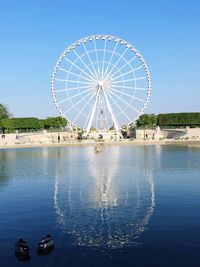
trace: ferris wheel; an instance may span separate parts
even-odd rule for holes
[[[151,81],[148,68],[141,54],[129,42],[125,41],[120,38],[109,35],[91,35],[77,41],[64,50],[57,62],[53,71],[51,85],[51,89],[53,100],[59,113],[68,120],[71,126],[75,126],[83,129],[87,134],[91,129],[102,130],[108,130],[112,128],[119,132],[123,127],[131,124],[143,113],[149,101],[151,90]]]

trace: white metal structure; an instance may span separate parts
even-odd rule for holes
[[[52,77],[51,88],[52,96],[56,107],[62,116],[69,121],[71,126],[76,126],[83,129],[88,134],[91,128],[102,131],[112,128],[119,132],[121,128],[134,122],[144,111],[149,100],[151,89],[151,80],[147,65],[139,52],[129,43],[120,38],[108,35],[92,35],[81,39],[71,45],[62,53],[55,66]]]

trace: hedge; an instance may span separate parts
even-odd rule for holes
[[[163,126],[200,126],[200,113],[171,113],[167,114],[159,114],[157,118],[158,119],[157,121],[158,125],[162,127]]]
[[[0,126],[5,129],[11,130],[28,129],[39,129],[43,128],[43,124],[39,119],[35,118],[10,118],[2,120]]]
[[[67,121],[65,118],[61,117],[49,117],[46,119],[40,119],[32,117],[30,118],[10,118],[4,119],[0,121],[0,128],[2,128],[4,132],[4,130],[10,131],[17,130],[29,130],[48,129],[52,128],[55,129],[59,129],[63,128],[67,125]]]

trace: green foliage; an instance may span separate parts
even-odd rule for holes
[[[8,130],[12,130],[27,129],[41,129],[43,126],[42,122],[36,118],[8,118],[1,121],[1,127]]]
[[[0,121],[4,119],[6,119],[10,117],[11,115],[9,112],[9,111],[6,105],[4,105],[0,103]]]
[[[143,126],[151,127],[155,127],[157,124],[157,115],[151,114],[144,114],[140,116],[136,122],[137,127],[145,127]]]
[[[167,114],[159,114],[158,117],[158,125],[161,126],[198,126],[200,125],[200,113],[171,113]]]
[[[7,118],[0,121],[0,126],[5,132],[5,130],[9,132],[15,130],[29,130],[48,129],[53,128],[60,129],[66,126],[67,124],[67,120],[61,117],[57,117],[53,118],[54,117],[48,117],[47,119],[41,120],[40,120],[36,118]]]
[[[47,119],[41,120],[43,123],[45,129],[47,129],[54,128],[59,129],[63,128],[67,126],[67,120],[65,118],[58,116],[60,117],[48,117]]]

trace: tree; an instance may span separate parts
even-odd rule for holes
[[[1,126],[5,132],[5,129],[9,131],[18,130],[37,130],[43,128],[43,124],[42,123],[39,119],[35,118],[8,118],[1,121]]]
[[[7,106],[0,103],[0,121],[4,119],[6,119],[10,117],[11,115],[9,111]]]
[[[67,126],[67,120],[65,118],[58,116],[60,117],[49,117],[46,119],[42,120],[45,130],[46,129],[54,128],[59,129],[63,128]]]
[[[144,114],[140,116],[136,122],[137,127],[141,127],[145,126],[150,127],[155,127],[157,124],[157,116],[153,114]]]

